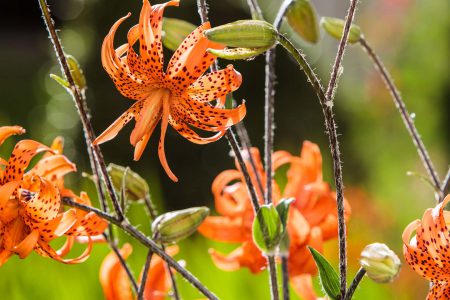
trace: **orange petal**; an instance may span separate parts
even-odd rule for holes
[[[31,190],[30,197],[22,197],[20,203],[24,210],[27,216],[31,218],[36,221],[45,222],[49,221],[53,219],[58,215],[61,205],[61,201],[59,191],[53,183],[44,178],[40,177],[33,176],[30,180],[30,184],[36,184],[38,190]],[[23,189],[27,190],[27,186],[23,185]]]
[[[72,172],[76,172],[76,166],[71,162],[63,155],[51,155],[42,159],[33,167],[32,172],[39,176],[45,177],[51,181],[55,182],[57,178],[61,178],[68,173]]]
[[[131,287],[128,277],[119,260],[114,252],[110,252],[104,259],[100,268],[100,281],[104,294],[106,300],[132,300],[133,298]],[[121,256],[126,260],[132,252],[132,246],[126,242],[120,250]]]
[[[237,243],[244,242],[249,239],[250,232],[246,232],[246,228],[244,228],[242,218],[219,217],[215,216],[210,216],[212,217],[207,217],[197,230],[207,238],[222,242]]]
[[[79,256],[75,258],[67,259],[65,259],[60,255],[47,243],[43,241],[39,241],[38,244],[39,251],[38,252],[39,254],[47,256],[57,261],[67,264],[76,264],[85,262],[89,257],[90,253],[92,249],[92,243],[88,243],[88,245],[84,252]]]
[[[304,274],[299,276],[291,277],[291,279],[290,277],[293,288],[297,295],[301,297],[304,300],[316,300],[321,299],[315,293],[312,281],[312,276],[308,274]]]
[[[4,126],[0,127],[0,145],[2,145],[6,139],[12,135],[21,134],[25,133],[25,129],[19,126]]]
[[[214,61],[216,57],[208,52],[207,51],[208,48],[223,49],[224,46],[211,42],[203,35],[203,31],[210,28],[209,22],[203,24],[196,29],[189,35],[185,39],[174,53],[167,67],[167,74],[174,85],[183,90],[185,89],[199,78]]]
[[[19,181],[12,181],[7,183],[0,187],[0,221],[6,224],[18,216],[18,203],[16,199],[10,199],[13,194],[16,190],[20,183]]]
[[[81,236],[94,236],[102,234],[108,226],[108,223],[93,212],[90,212],[75,224],[71,230],[67,231],[66,235]]]
[[[432,286],[428,294],[426,299],[429,300],[445,300],[450,299],[450,286],[448,281],[444,281],[440,282],[438,281],[432,283]]]
[[[162,104],[164,100],[168,97],[168,91],[164,89],[157,89],[156,91],[149,94],[148,98],[144,100],[142,109],[139,110],[139,113],[136,117],[136,124],[134,129],[131,134],[130,139],[130,143],[134,146],[143,138],[145,134],[151,134],[161,118],[162,111]]]
[[[178,179],[171,170],[167,162],[164,148],[164,144],[165,136],[168,124],[169,112],[169,105],[168,100],[163,102],[163,109],[161,127],[161,134],[158,147],[158,153],[160,161],[163,167],[170,179],[177,183]]]
[[[27,257],[33,250],[39,238],[39,233],[37,230],[33,230],[30,234],[23,239],[20,243],[13,247],[13,251],[18,254],[21,259],[23,259]]]
[[[134,104],[117,119],[100,135],[97,137],[93,143],[94,145],[98,145],[108,141],[114,138],[125,125],[135,117],[136,117],[142,108],[144,104],[142,101],[139,101]]]
[[[227,132],[224,130],[220,131],[214,135],[213,136],[205,137],[200,136],[185,123],[180,119],[173,114],[172,113],[169,117],[169,122],[170,124],[178,133],[189,141],[196,144],[206,144],[217,141],[218,140],[223,137],[223,135]]]
[[[215,72],[209,73],[201,77],[191,85],[188,87],[187,92],[190,97],[195,100],[201,102],[208,102],[216,100],[238,89],[242,82],[242,78],[241,74],[234,69],[232,65],[228,65],[227,68],[220,70]]]
[[[8,165],[6,167],[3,179],[5,184],[5,180],[10,181],[21,180],[25,170],[28,166],[32,158],[37,154],[46,151],[52,152],[51,149],[38,142],[31,140],[20,140],[16,145],[8,161]]]

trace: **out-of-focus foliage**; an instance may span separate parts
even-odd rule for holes
[[[385,243],[397,253],[401,253],[401,234],[404,226],[414,219],[421,217],[425,208],[434,206],[432,192],[420,179],[406,176],[406,171],[424,172],[415,149],[384,85],[359,46],[350,46],[344,60],[344,72],[335,105],[343,154],[346,197],[352,205],[353,216],[349,224],[349,253],[350,275],[354,275],[359,265],[357,259],[364,246],[375,241]],[[449,162],[450,136],[448,129],[450,111],[449,98],[450,21],[448,14],[450,3],[446,0],[424,1],[400,0],[363,1],[357,12],[356,22],[392,73],[410,111],[414,113],[417,126],[440,174],[444,173]],[[88,159],[78,118],[71,99],[63,89],[49,77],[49,73],[60,74],[35,1],[7,1],[1,5],[7,13],[0,21],[0,61],[2,77],[0,81],[0,125],[17,124],[28,129],[27,136],[48,144],[57,134],[66,137],[65,154],[78,165],[78,171],[89,171]],[[50,0],[66,52],[76,56],[84,71],[88,87],[86,91],[95,129],[99,133],[129,105],[129,101],[120,95],[102,68],[100,60],[100,47],[104,36],[118,17],[133,12],[129,26],[137,22],[141,1],[97,0]],[[218,173],[233,166],[233,159],[228,156],[229,148],[225,141],[203,146],[194,145],[177,137],[177,133],[169,130],[165,148],[180,182],[175,185],[168,179],[155,156],[150,154],[157,146],[157,139],[152,139],[140,163],[133,162],[127,132],[121,133],[116,141],[101,146],[108,161],[129,166],[147,179],[160,211],[186,208],[192,206],[212,206],[211,182]],[[106,245],[97,245],[88,261],[82,265],[67,266],[33,254],[23,261],[15,257],[0,269],[0,290],[2,299],[102,299],[98,271],[102,260],[109,251]],[[326,180],[332,183],[330,158],[320,108],[310,87],[294,63],[280,50],[277,60],[276,129],[275,148],[298,153],[300,142],[306,139],[321,144]],[[186,260],[187,268],[222,299],[268,299],[269,291],[266,272],[254,276],[247,269],[230,273],[216,269],[206,252],[210,247],[226,252],[236,247],[208,241],[197,234],[180,243],[181,252],[175,258]],[[236,68],[243,74],[243,85],[235,95],[236,99],[246,98],[248,113],[245,121],[254,145],[262,149],[264,82],[264,57],[257,57],[254,61],[235,63]],[[405,266],[394,285],[378,285],[366,279],[354,295],[360,299],[424,299],[428,283]],[[285,24],[282,28],[306,53],[326,84],[338,42],[322,34],[318,45],[303,43]],[[214,26],[250,17],[244,0],[214,1],[210,0],[210,19]],[[348,2],[323,0],[311,0],[320,16],[344,17]],[[181,1],[181,8],[167,8],[167,17],[174,17],[200,24],[194,0]],[[142,206],[131,204],[129,211],[131,220],[149,234],[149,221]],[[134,254],[128,260],[138,275],[147,251],[133,242]],[[261,0],[266,16],[273,19],[280,1]],[[200,298],[199,294],[184,281],[180,280],[180,289],[184,299]],[[337,265],[337,242],[328,242],[324,255]],[[78,180],[71,183],[95,196],[91,182]],[[1,154],[9,153],[14,137],[5,144]],[[117,34],[125,41],[125,30]],[[129,238],[123,234],[117,235],[125,241]]]

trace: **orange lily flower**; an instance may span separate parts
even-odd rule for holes
[[[430,208],[426,210],[421,220],[416,220],[409,224],[405,229],[402,236],[404,245],[403,250],[404,257],[412,269],[421,276],[432,282],[433,286],[428,294],[427,299],[432,300],[443,299],[450,299],[450,260],[449,262],[450,235],[447,224],[450,224],[450,215],[448,211],[444,211],[445,206],[450,202],[450,195],[447,195],[442,203],[440,203],[434,208]],[[412,236],[415,230],[416,235]]]
[[[335,193],[330,190],[329,185],[322,181],[322,168],[320,152],[318,146],[310,142],[304,142],[300,157],[293,156],[285,151],[278,151],[273,154],[273,170],[275,171],[285,164],[291,164],[287,174],[288,183],[282,193],[276,182],[273,182],[273,201],[276,205],[281,199],[294,197],[295,201],[291,206],[287,224],[290,241],[288,264],[290,276],[294,283],[299,283],[304,291],[304,296],[312,299],[307,295],[315,295],[313,290],[309,289],[311,278],[317,271],[314,261],[306,246],[311,246],[319,251],[323,251],[323,242],[337,236],[337,225]],[[210,250],[213,261],[219,268],[230,271],[245,267],[249,268],[251,272],[256,273],[264,269],[267,265],[266,259],[252,241],[252,225],[254,214],[243,176],[236,161],[237,170],[227,170],[218,175],[212,185],[216,209],[221,216],[212,216],[207,218],[199,228],[200,233],[209,238],[219,241],[231,243],[242,243],[242,245],[229,254],[222,254],[214,250]],[[264,171],[259,152],[256,148],[252,148],[251,153],[256,169],[256,173],[247,159],[246,164],[260,200],[262,203],[266,175]],[[350,205],[345,201],[346,219],[350,216]],[[262,187],[258,188],[257,178],[259,177]]]
[[[20,258],[25,258],[34,250],[42,256],[48,256],[56,260],[66,263],[80,263],[87,259],[92,247],[90,242],[84,253],[74,259],[64,259],[70,250],[75,236],[88,236],[101,233],[108,224],[97,216],[93,217],[84,215],[75,209],[61,211],[61,193],[66,191],[56,185],[62,183],[62,177],[69,172],[75,171],[75,165],[64,156],[56,153],[51,149],[33,140],[22,140],[17,143],[8,161],[1,160],[0,164],[4,167],[0,173],[0,265],[4,264],[13,254],[18,254]],[[0,127],[0,143],[10,135],[25,132],[19,126],[13,127]],[[49,242],[64,235],[69,236],[64,246],[56,252],[50,245]],[[47,151],[51,154],[42,158],[35,166],[25,173],[30,161],[38,154]],[[86,201],[87,195],[82,195],[81,199],[75,196],[75,201]],[[91,225],[93,218],[96,226]]]
[[[225,109],[218,107],[224,105],[226,95],[239,88],[242,80],[241,75],[230,65],[225,69],[204,75],[203,74],[217,57],[207,52],[207,48],[220,49],[225,48],[204,38],[203,31],[210,28],[210,23],[204,23],[191,33],[182,43],[172,57],[165,72],[163,68],[163,51],[161,39],[162,19],[165,6],[178,6],[178,0],[151,6],[148,0],[144,0],[138,25],[133,26],[128,33],[128,43],[114,49],[113,43],[115,34],[119,26],[130,14],[118,20],[113,26],[103,42],[102,51],[102,62],[105,69],[114,82],[118,90],[126,97],[137,101],[95,140],[93,144],[100,144],[113,139],[126,124],[134,118],[136,123],[129,142],[135,147],[134,160],[139,160],[157,123],[161,120],[161,133],[158,150],[159,159],[167,174],[173,181],[177,181],[167,162],[164,149],[164,141],[168,123],[181,135],[193,143],[202,144],[213,142],[221,138],[229,127],[242,120],[246,112],[245,103],[234,109]],[[190,126],[206,131],[217,133],[210,137],[200,137]],[[133,50],[133,46],[139,40],[139,55]],[[208,103],[220,99],[215,107]]]
[[[131,284],[125,270],[114,252],[110,252],[105,258],[100,268],[100,281],[106,300],[133,300],[133,295],[131,289]],[[149,300],[164,300],[171,287],[171,278],[165,263],[159,256],[153,255],[144,291],[144,299]],[[133,250],[131,245],[126,242],[120,250],[121,255],[125,259],[129,257]],[[177,254],[179,250],[178,246],[171,246],[166,249],[166,252],[171,256]]]

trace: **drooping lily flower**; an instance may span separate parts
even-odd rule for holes
[[[430,208],[426,210],[421,220],[416,220],[410,223],[405,229],[402,236],[404,245],[403,250],[404,257],[407,262],[414,271],[423,277],[432,282],[432,287],[428,294],[427,299],[432,300],[450,299],[450,233],[448,227],[450,223],[450,215],[448,211],[444,211],[445,206],[450,202],[450,195],[447,195],[442,203],[440,203],[434,208]],[[413,236],[414,231],[417,233]]]
[[[316,294],[312,289],[311,278],[317,271],[314,261],[306,246],[311,246],[319,251],[323,251],[323,242],[337,236],[337,227],[335,195],[330,189],[328,185],[322,181],[321,158],[317,145],[309,142],[304,142],[300,157],[293,156],[285,151],[278,151],[273,154],[273,170],[275,171],[285,164],[291,164],[287,174],[288,182],[283,192],[273,180],[273,201],[276,205],[281,199],[295,197],[294,202],[291,206],[287,224],[290,242],[288,262],[289,273],[293,283],[307,300]],[[267,260],[252,241],[252,225],[254,214],[243,175],[236,161],[237,170],[227,170],[218,175],[214,181],[212,187],[217,212],[222,216],[209,216],[199,228],[200,233],[207,237],[218,241],[230,243],[241,243],[242,245],[229,254],[223,254],[214,250],[210,250],[213,261],[219,268],[230,271],[245,267],[249,268],[251,272],[257,273],[266,268]],[[266,175],[261,160],[259,152],[256,148],[251,148],[251,155],[255,164],[256,172],[252,167],[247,156],[246,164],[261,203],[265,187]],[[345,202],[346,215],[348,220],[350,212],[349,204]]]
[[[130,14],[118,20],[113,26],[103,42],[102,51],[102,62],[105,69],[114,82],[118,90],[126,97],[137,101],[95,140],[93,144],[100,144],[113,139],[124,126],[134,118],[136,123],[129,140],[135,148],[134,159],[139,160],[157,124],[161,121],[161,132],[158,149],[159,160],[171,180],[177,181],[177,178],[169,168],[164,151],[164,138],[169,124],[181,135],[193,143],[204,144],[215,141],[222,137],[228,128],[242,120],[246,112],[245,103],[234,109],[223,109],[226,95],[239,87],[242,80],[241,75],[230,65],[225,69],[204,75],[203,74],[217,57],[207,52],[208,48],[223,50],[224,46],[211,42],[203,36],[203,31],[210,28],[210,23],[204,23],[192,32],[181,44],[172,57],[165,72],[163,68],[163,52],[161,39],[162,19],[165,6],[178,6],[179,0],[174,0],[163,4],[151,6],[148,0],[144,0],[138,25],[133,26],[128,33],[128,42],[115,49],[113,44],[115,33],[119,26]],[[206,131],[215,132],[212,137],[201,137],[191,127]],[[139,56],[133,49],[133,45],[139,40]],[[215,107],[209,103],[220,98]]]
[[[133,295],[131,289],[131,284],[125,270],[114,252],[110,252],[105,258],[100,268],[100,281],[104,294],[106,300],[133,300]],[[155,255],[152,258],[144,291],[144,299],[149,300],[164,300],[171,287],[171,281],[169,272],[163,260],[159,257]],[[123,258],[126,259],[130,256],[133,250],[131,244],[125,243],[120,250],[120,252]],[[171,256],[177,254],[179,250],[177,245],[166,248],[166,252]]]
[[[79,263],[85,261],[89,256],[92,246],[90,242],[84,253],[74,259],[64,259],[72,247],[75,236],[84,236],[88,237],[103,232],[107,224],[97,216],[83,214],[76,209],[62,210],[61,203],[61,195],[69,192],[63,186],[63,176],[69,172],[75,171],[76,166],[61,154],[56,154],[54,150],[32,140],[22,140],[17,143],[8,161],[1,160],[1,167],[0,178],[0,265],[4,264],[13,254],[17,254],[21,258],[25,258],[34,250],[39,254],[66,263]],[[19,127],[0,127],[0,142],[12,134],[25,132]],[[50,246],[49,242],[64,235],[68,236],[65,245],[57,251]],[[26,172],[30,161],[38,154],[44,152],[49,153],[37,162],[35,166]],[[87,195],[80,197],[73,195],[76,202],[86,202]]]

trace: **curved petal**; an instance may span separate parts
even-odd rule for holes
[[[429,300],[445,300],[450,299],[450,286],[448,281],[445,281],[441,282],[433,282],[432,286],[428,294],[426,299]]]
[[[2,145],[7,138],[13,135],[19,135],[25,133],[25,129],[19,126],[4,126],[0,127],[0,145]]]
[[[16,191],[21,181],[12,181],[7,183],[0,187],[0,221],[5,224],[11,221],[18,216],[18,201],[15,199],[11,199],[11,197]]]
[[[226,68],[218,71],[209,73],[201,77],[196,81],[188,87],[187,92],[190,98],[200,102],[208,102],[216,100],[238,89],[242,82],[242,78],[241,74],[234,69],[233,65],[228,65]]]
[[[43,241],[39,241],[38,244],[39,251],[37,251],[40,255],[45,256],[47,256],[57,261],[67,264],[76,264],[85,262],[89,257],[90,253],[92,249],[92,243],[88,243],[87,247],[84,252],[80,255],[78,257],[69,259],[65,259],[60,255],[47,243]]]
[[[243,267],[247,267],[253,273],[258,273],[265,269],[267,265],[267,259],[261,253],[257,247],[250,241],[241,244],[243,245],[227,255],[221,254],[212,249],[209,252],[214,263],[217,267],[223,270],[228,271],[234,271],[239,269]]]
[[[108,141],[114,138],[124,126],[139,114],[144,105],[144,101],[139,101],[135,103],[117,119],[101,134],[94,140],[93,144],[98,145]]]
[[[62,177],[68,173],[72,172],[76,172],[76,165],[68,160],[64,155],[51,155],[42,159],[33,167],[32,172],[37,175],[44,177],[53,182],[57,179]]]
[[[186,38],[180,45],[173,55],[168,65],[166,72],[175,88],[176,86],[181,92],[186,89],[201,76],[214,61],[217,57],[207,52],[207,48],[222,49],[225,47],[210,41],[202,34],[204,30],[210,29],[210,24],[207,22],[198,27],[190,34]]]
[[[169,122],[172,127],[182,136],[189,141],[196,144],[207,144],[218,140],[223,137],[226,132],[225,130],[219,131],[215,135],[207,137],[203,137],[198,134],[188,126],[185,122],[180,119],[175,115],[171,114],[169,117]]]
[[[158,147],[158,154],[161,164],[166,172],[170,179],[177,183],[178,179],[175,175],[171,170],[167,162],[164,147],[165,136],[166,134],[168,124],[169,112],[169,106],[168,99],[166,99],[163,103],[162,121],[161,124],[161,134]]]
[[[28,166],[32,158],[36,155],[42,152],[47,151],[53,152],[51,149],[38,142],[31,140],[20,140],[16,145],[9,159],[5,170],[3,180],[3,184],[10,181],[21,180],[25,170]]]
[[[206,218],[204,222],[199,226],[198,231],[207,238],[222,242],[237,243],[245,242],[247,240],[251,237],[249,232],[244,228],[243,223],[241,218],[236,218],[224,217],[212,216]]]
[[[304,300],[312,300],[325,299],[323,298],[319,298],[316,294],[314,290],[312,279],[312,276],[309,274],[304,274],[296,276],[290,278],[293,288],[297,295],[301,297]]]
[[[100,281],[104,294],[106,300],[132,300],[133,298],[131,287],[128,277],[119,260],[114,252],[110,252],[104,259],[100,268]],[[132,252],[132,246],[127,243],[122,246],[120,250],[121,256],[126,260]]]
[[[61,204],[61,201],[59,191],[53,183],[42,177],[33,176],[22,186],[23,192],[29,189],[28,185],[33,189],[27,192],[27,196],[22,196],[20,203],[23,208],[26,215],[36,221],[41,222],[47,222],[53,219],[58,215]]]
[[[23,259],[27,257],[33,250],[36,245],[39,238],[39,233],[37,230],[33,230],[30,234],[23,239],[20,243],[13,247],[13,251],[18,254],[21,259]]]
[[[55,218],[47,222],[43,222],[35,221],[30,218],[25,217],[24,220],[27,225],[33,230],[39,231],[41,241],[42,240],[48,242],[52,240],[65,234],[75,223],[77,221],[76,216],[76,209],[72,209],[60,214]]]

